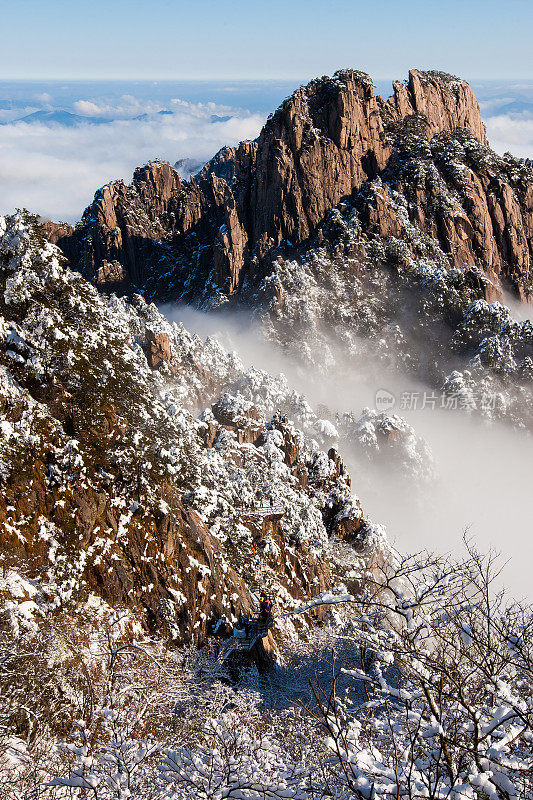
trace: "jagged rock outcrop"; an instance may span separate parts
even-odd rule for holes
[[[171,364],[171,349],[168,334],[164,331],[155,332],[147,327],[146,334],[146,352],[148,363],[151,368],[156,369],[164,364],[168,367],[171,374],[175,374],[177,368]]]
[[[393,82],[394,95],[386,102],[393,107],[399,119],[415,114],[423,116],[428,125],[427,138],[431,138],[436,133],[466,128],[484,145],[488,144],[484,125],[481,118],[476,98],[469,85],[453,76],[434,71],[425,72],[410,70],[407,86],[397,82]]]
[[[504,280],[523,293],[529,287],[533,214],[532,170],[496,157],[489,149],[477,101],[468,83],[441,73],[411,70],[407,84],[393,83],[394,94],[387,100],[375,95],[371,79],[364,73],[344,69],[333,76],[317,79],[296,91],[269,119],[257,140],[222,150],[188,183],[170,165],[154,162],[136,170],[130,187],[119,181],[101,189],[75,229],[49,223],[48,234],[86,277],[103,288],[129,292],[136,287],[157,299],[207,299],[221,292],[229,296],[238,291],[247,275],[250,283],[258,282],[274,254],[301,245],[316,234],[329,211],[367,186],[372,195],[372,182],[381,177],[408,201],[410,220],[442,250],[451,265],[479,264],[496,281]],[[375,193],[361,220],[376,237],[402,237],[404,225],[393,210],[386,191]],[[463,170],[448,169],[456,147],[466,152]]]
[[[367,232],[386,240],[391,236],[409,242],[406,221],[416,226],[422,234],[438,245],[452,266],[479,265],[497,287],[510,284],[523,296],[529,292],[531,276],[533,221],[533,181],[530,169],[511,159],[500,159],[463,132],[437,135],[429,144],[410,140],[390,161],[380,178],[368,185],[364,204],[360,203],[362,224]],[[406,200],[403,206],[398,206],[398,196]],[[411,247],[414,257],[419,254]]]

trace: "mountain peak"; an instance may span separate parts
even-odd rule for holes
[[[442,72],[410,70],[407,82],[393,82],[393,93],[387,100],[375,94],[371,78],[366,73],[347,68],[299,87],[268,119],[257,140],[221,150],[189,183],[168,165],[150,164],[136,170],[132,185],[106,195],[106,213],[101,213],[102,195],[98,195],[76,230],[49,226],[51,241],[58,242],[73,264],[91,280],[114,290],[130,292],[139,289],[156,298],[198,300],[212,294],[233,295],[241,288],[246,275],[252,283],[261,277],[279,250],[303,246],[314,237],[332,208],[349,201],[378,178],[410,197],[409,214],[422,233],[434,239],[452,267],[467,262],[488,270],[490,278],[498,283],[503,278],[522,292],[529,278],[529,250],[523,234],[533,227],[528,209],[530,186],[526,175],[508,192],[503,187],[512,171],[489,150],[477,99],[467,82]],[[438,189],[429,177],[425,189],[411,185],[423,152],[425,159],[441,159],[436,168],[444,184]],[[455,141],[463,159],[454,177],[446,166],[440,142],[445,144],[447,136]],[[390,206],[380,211],[379,236],[402,235],[403,223],[391,219]],[[446,224],[440,219],[437,208],[443,196],[456,210]],[[404,169],[406,161],[413,163],[409,178]],[[511,226],[516,234],[504,233]]]

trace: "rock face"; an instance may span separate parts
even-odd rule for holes
[[[499,159],[462,132],[453,136],[442,134],[424,147],[411,147],[389,163],[382,176],[383,183],[377,186],[370,184],[368,188],[367,205],[362,217],[369,231],[384,239],[393,236],[407,241],[405,219],[398,215],[391,193],[396,193],[407,200],[408,220],[439,246],[452,266],[479,265],[495,284],[509,283],[522,294],[528,292],[531,276],[533,221],[533,175],[525,165]]]
[[[155,332],[147,328],[146,335],[146,353],[149,366],[153,369],[157,369],[164,364],[168,366],[171,373],[175,373],[175,369],[171,364],[171,349],[168,334],[165,332]]]
[[[407,87],[397,82],[393,83],[394,94],[387,102],[394,107],[399,118],[404,118],[415,113],[423,116],[428,123],[428,138],[440,132],[466,128],[483,144],[487,145],[485,126],[482,122],[476,97],[467,83],[440,72],[424,72],[410,70]]]
[[[345,69],[328,78],[317,79],[296,91],[269,119],[257,140],[221,150],[190,182],[183,181],[174,168],[156,161],[136,170],[130,187],[119,181],[100,189],[77,227],[49,224],[48,235],[88,279],[106,289],[130,293],[135,287],[158,299],[200,300],[219,292],[232,296],[246,281],[257,282],[276,253],[301,245],[316,234],[329,211],[362,190],[381,176],[408,200],[410,220],[441,247],[451,265],[474,263],[483,266],[494,279],[508,281],[521,292],[529,285],[533,215],[532,170],[497,158],[489,149],[475,94],[465,82],[441,73],[410,71],[407,84],[393,83],[394,93],[387,101],[375,95],[369,75]],[[387,189],[369,203],[363,222],[378,237],[403,236],[404,225],[391,208]],[[460,176],[446,168],[455,145],[468,151]],[[442,208],[443,189],[450,207]],[[422,159],[422,173],[412,165]]]

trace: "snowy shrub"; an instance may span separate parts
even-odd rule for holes
[[[249,726],[235,713],[229,712],[216,720],[208,720],[205,728],[202,745],[194,749],[164,750],[160,768],[164,779],[171,786],[170,797],[194,800],[221,800],[225,798],[244,800],[309,800],[311,796],[306,790],[308,775],[305,767],[291,762],[288,752],[282,747],[282,743],[271,735],[263,734]]]
[[[496,800],[531,797],[533,790],[533,619],[531,609],[509,603],[491,586],[498,573],[493,557],[483,558],[469,547],[467,560],[455,564],[443,558],[409,557],[382,569],[381,574],[367,584],[363,599],[353,601],[361,652],[361,667],[336,670],[336,681],[341,673],[352,680],[352,692],[342,699],[336,697],[335,680],[330,694],[315,690],[328,745],[334,756],[333,773],[351,795],[366,800],[376,797],[485,798]]]

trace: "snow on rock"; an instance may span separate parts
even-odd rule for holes
[[[25,214],[2,218],[0,242],[0,396],[3,412],[0,428],[2,442],[0,519],[3,560],[16,559],[22,582],[39,576],[53,607],[81,608],[97,595],[109,606],[126,606],[148,630],[182,641],[202,641],[208,633],[211,614],[230,621],[254,607],[251,589],[260,563],[264,582],[296,599],[306,596],[308,586],[327,588],[330,577],[327,555],[331,537],[341,533],[341,520],[349,520],[360,549],[369,528],[338,454],[321,452],[319,444],[339,438],[333,422],[315,416],[303,397],[292,391],[283,376],[273,377],[256,369],[245,372],[236,354],[227,354],[214,339],[202,340],[166,319],[138,295],[130,302],[114,296],[104,298],[78,274],[70,271],[56,248],[42,240],[37,223]],[[30,593],[20,601],[8,589],[4,606],[12,627],[32,624],[40,604]],[[263,506],[273,510],[258,517],[254,509]],[[311,436],[295,427],[292,414]],[[207,399],[213,405],[196,416]]]
[[[380,413],[372,409],[365,408],[360,418],[355,420],[352,414],[344,414],[339,427],[348,440],[357,443],[362,451],[370,458],[380,457],[397,463],[400,468],[420,480],[432,480],[434,473],[432,455],[426,443],[402,417],[396,414]]]

